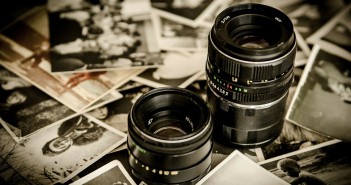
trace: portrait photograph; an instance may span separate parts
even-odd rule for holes
[[[0,101],[0,118],[4,121],[1,122],[6,129],[14,139],[18,142],[28,137],[34,133],[56,122],[76,113],[66,106],[51,97],[25,80],[19,77],[0,65],[0,92],[1,96]]]
[[[7,158],[7,162],[14,170],[33,184],[47,184],[64,183],[73,177],[106,154],[126,141],[126,134],[114,129],[94,118],[87,115],[80,115],[75,117],[63,120],[33,135],[18,145],[7,133],[0,132],[1,141],[1,146],[0,157]]]
[[[312,50],[311,54],[308,61],[289,107],[286,117],[287,121],[291,122],[305,128],[327,136],[348,141],[351,141],[351,127],[350,123],[351,119],[351,66],[351,62],[329,53],[329,51],[322,50],[318,45],[315,45]]]

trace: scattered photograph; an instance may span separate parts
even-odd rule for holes
[[[48,2],[48,16],[50,35],[50,46],[49,54],[51,61],[51,72],[92,71],[100,71],[108,69],[121,69],[136,67],[141,67],[146,68],[160,66],[163,62],[158,49],[155,33],[150,17],[146,20],[133,20],[133,17],[128,17],[122,14],[127,12],[123,10],[126,8],[129,15],[137,2],[142,2],[134,0],[135,3],[130,2],[126,4],[118,1],[103,1],[96,3],[96,1],[83,1],[78,5],[74,0],[69,4],[68,0],[63,3]],[[64,30],[71,30],[68,34]]]
[[[4,121],[5,125],[3,125],[11,134],[17,142],[50,125],[62,119],[75,114],[75,112],[51,97],[20,77],[0,66],[0,92],[1,96],[0,101],[0,118]]]
[[[294,64],[294,67],[304,66],[307,62],[309,56],[311,52],[310,48],[305,40],[300,33],[296,30],[295,29],[295,34],[297,47],[296,52]]]
[[[279,178],[248,158],[236,149],[234,152],[229,155],[229,156],[213,169],[204,177],[196,184],[200,185],[211,184],[211,185],[216,184],[226,185],[245,184],[249,185],[264,184],[277,185],[288,184],[288,183]]]
[[[302,1],[297,5],[300,5],[293,10],[288,12],[284,11],[286,13],[293,23],[295,28],[302,36],[305,39],[314,33],[319,29],[336,14],[343,8],[345,4],[343,0],[327,0],[322,2],[316,1]]]
[[[132,185],[136,185],[136,184],[128,173],[125,169],[121,162],[118,161],[118,160],[114,160],[85,176],[74,182],[70,184],[73,185],[79,185],[83,184],[87,185],[106,184],[111,184]]]
[[[294,95],[287,112],[286,119],[291,122],[298,125],[324,135],[342,140],[351,141],[351,127],[350,123],[351,117],[350,113],[351,111],[351,62],[332,54],[320,48],[319,45],[314,45],[310,56]]]
[[[88,112],[86,113],[100,120],[110,126],[124,133],[127,133],[128,129],[128,121],[127,123],[128,114],[132,106],[139,97],[150,90],[154,88],[152,88],[145,85],[140,85],[130,89],[122,90],[119,92],[122,94],[123,98],[116,100],[95,109]]]
[[[191,53],[187,52],[163,52],[164,61],[164,65],[160,67],[153,69],[148,69],[132,78],[132,80],[155,88],[162,87],[170,86],[175,87],[182,87],[184,88],[189,85],[200,77],[205,72],[204,67],[206,62],[207,52],[195,52]]]
[[[212,12],[216,7],[217,5],[214,0],[200,0],[186,1],[176,0],[168,1],[154,0],[150,0],[153,12],[160,16],[173,21],[192,27],[197,27],[200,22],[206,17],[208,13]]]
[[[33,135],[20,143],[16,143],[8,133],[2,129],[0,133],[1,147],[0,156],[18,173],[32,184],[47,184],[64,183],[76,175],[91,164],[121,144],[126,141],[126,134],[114,129],[94,118],[88,115],[81,115],[58,122],[52,126]]]
[[[273,158],[265,161],[259,162],[258,164],[281,179],[290,184],[321,184],[346,185],[351,183],[350,174],[351,176],[351,170],[350,151],[345,149],[350,147],[350,143],[342,142],[339,140],[330,140],[332,141],[325,142],[309,148]]]
[[[348,5],[343,9],[328,22],[325,24],[317,31],[314,34],[307,38],[307,42],[311,44],[319,44],[321,48],[330,51],[334,54],[339,56],[347,60],[351,59],[351,5]]]
[[[159,16],[155,14],[152,14],[152,19],[154,23],[156,33],[159,47],[163,50],[169,50],[192,51],[200,50],[207,51],[208,35],[210,29],[207,27],[199,26],[194,28]]]

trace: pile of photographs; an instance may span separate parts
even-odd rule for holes
[[[275,7],[288,15],[294,24],[298,48],[295,61],[294,82],[290,89],[285,122],[281,135],[272,143],[261,148],[241,149],[230,148],[214,141],[212,160],[212,170],[197,184],[234,184],[238,182],[280,184],[289,184],[310,179],[327,184],[350,184],[351,167],[350,152],[344,149],[350,147],[351,134],[351,3],[347,0],[308,1],[304,0],[281,1],[277,0],[175,0],[171,1],[149,0],[59,0],[50,0],[40,3],[24,4],[18,14],[14,13],[1,23],[0,34],[0,80],[1,84],[0,135],[0,179],[9,184],[99,184],[103,183],[146,184],[131,176],[126,149],[127,115],[135,100],[146,92],[159,87],[179,87],[189,89],[206,99],[205,63],[207,56],[207,37],[217,15],[224,9],[232,5],[243,3],[260,3]],[[284,174],[286,168],[296,171]]]

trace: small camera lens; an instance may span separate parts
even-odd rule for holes
[[[212,142],[212,128],[211,115],[206,103],[202,98],[188,90],[177,88],[159,88],[146,93],[140,97],[134,104],[129,114],[128,121],[128,140],[127,144],[129,152],[129,161],[134,175],[149,184],[191,184],[197,181],[209,171],[211,162]]]

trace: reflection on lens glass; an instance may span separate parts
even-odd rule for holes
[[[244,36],[239,38],[238,44],[242,47],[247,48],[257,49],[261,49],[268,48],[270,45],[265,39],[257,36],[251,35],[246,35]]]
[[[154,134],[161,136],[176,137],[183,136],[187,134],[185,131],[177,127],[169,126],[165,127],[163,127],[158,129],[154,131]]]

